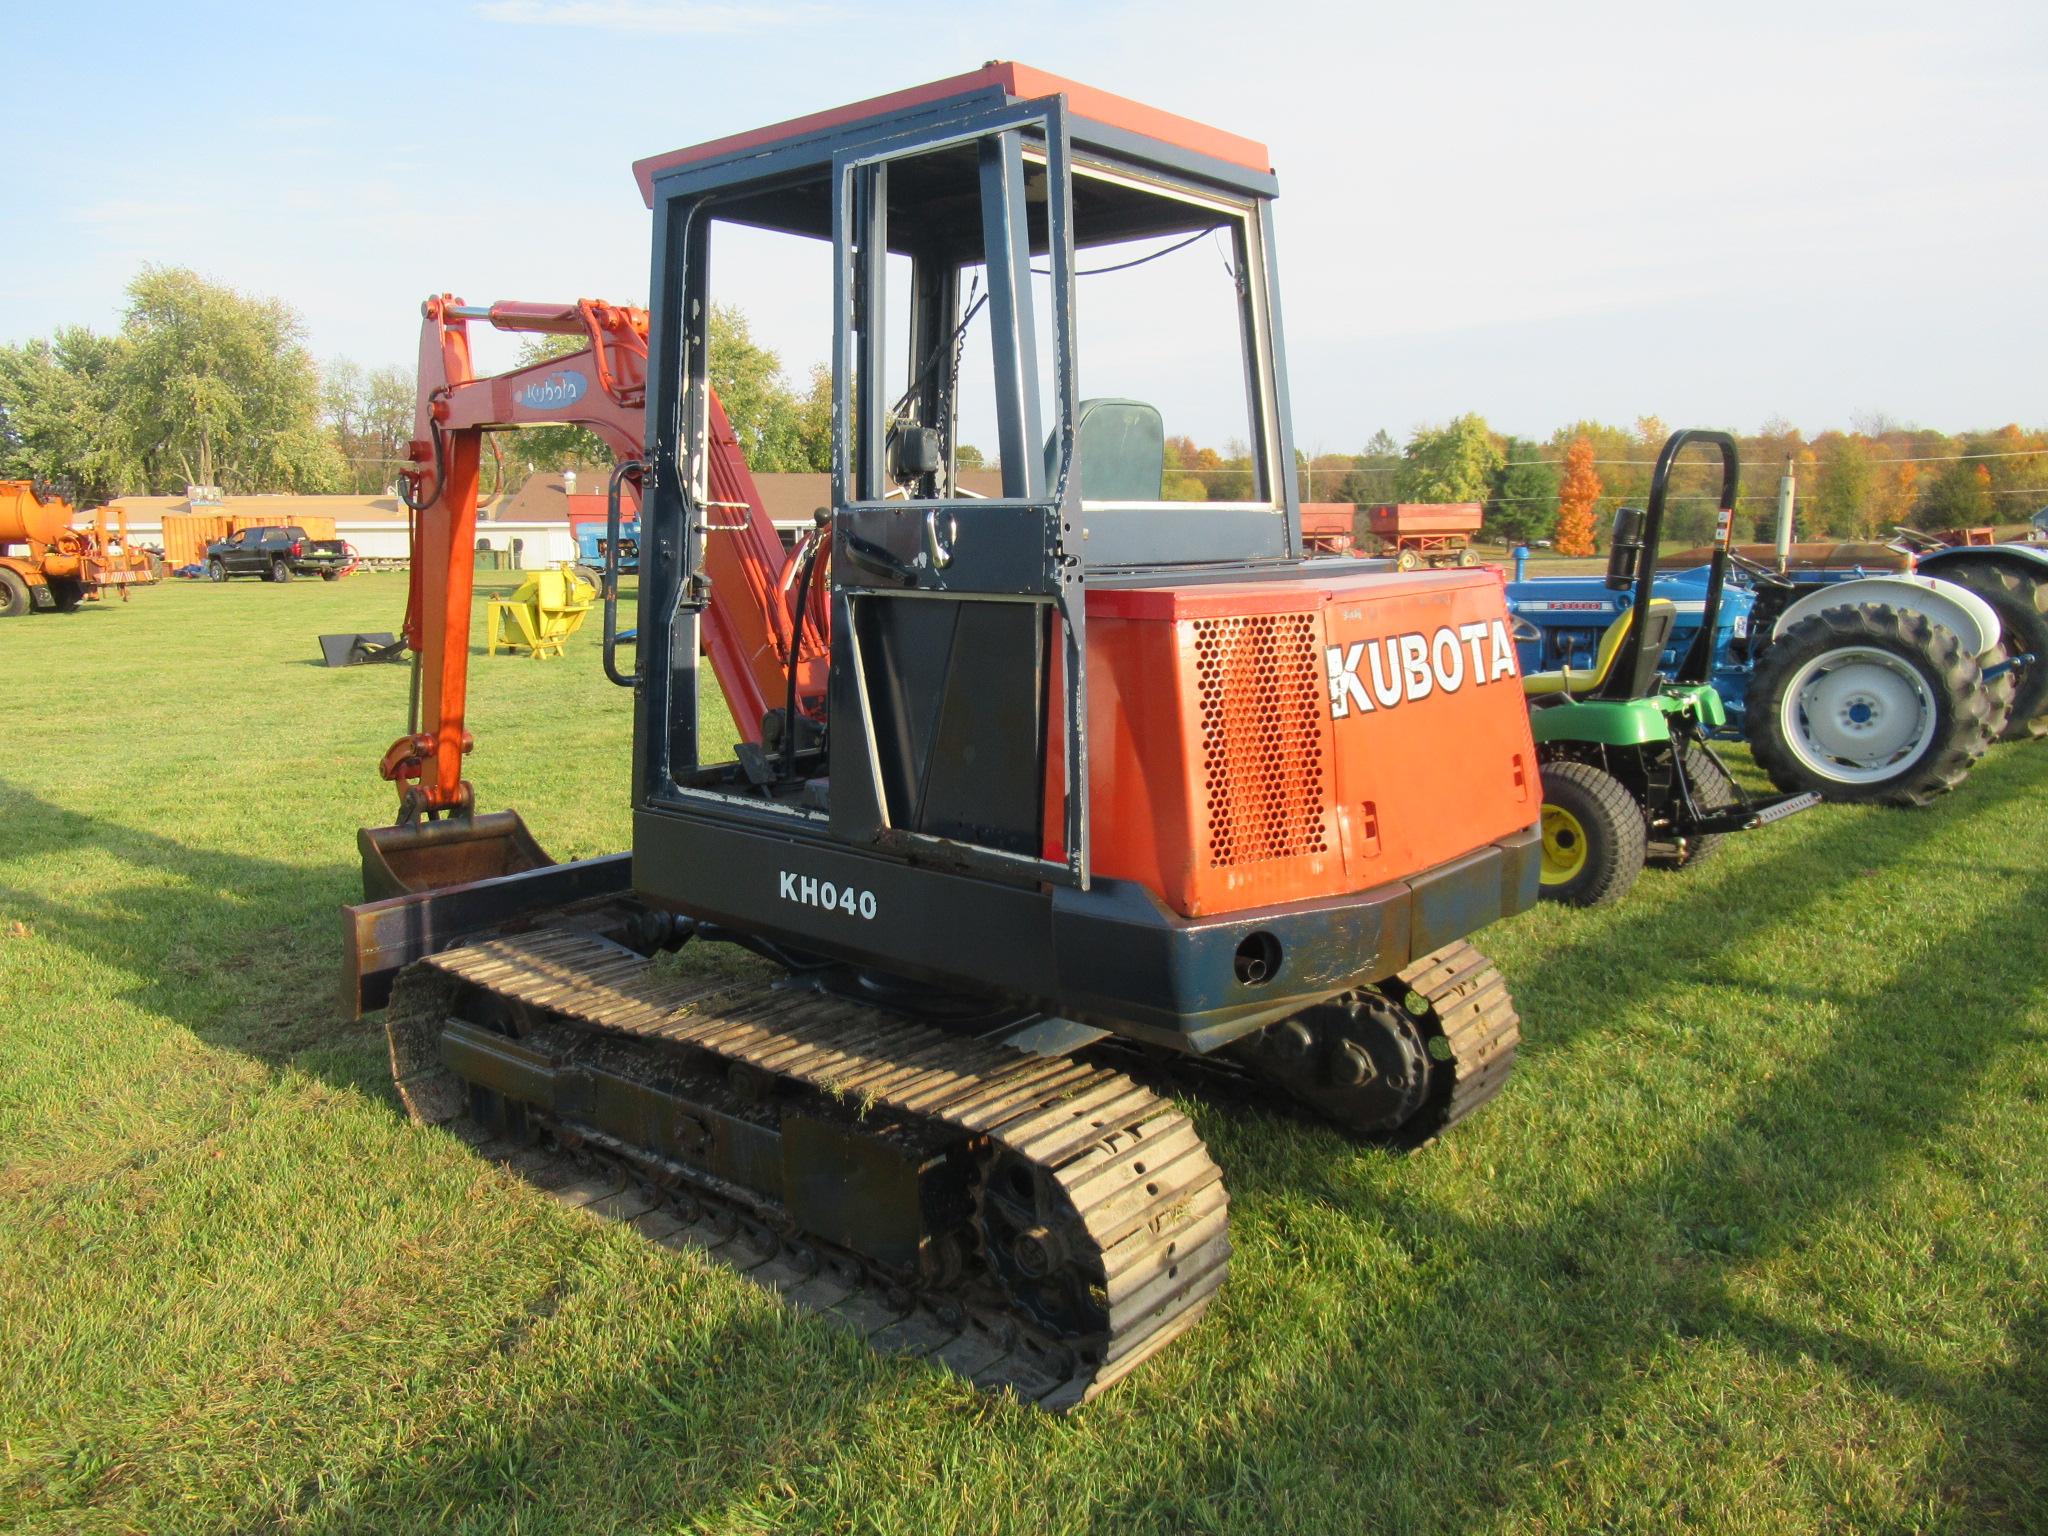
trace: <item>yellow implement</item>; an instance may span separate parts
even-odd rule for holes
[[[508,598],[492,598],[487,605],[487,654],[497,655],[501,649],[538,659],[563,654],[566,640],[580,628],[597,599],[597,588],[566,562],[556,568],[534,573]]]

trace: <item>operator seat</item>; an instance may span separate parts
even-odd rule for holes
[[[1083,400],[1079,407],[1075,454],[1082,499],[1090,501],[1155,503],[1163,500],[1164,446],[1163,420],[1155,406],[1135,400],[1100,398]],[[1050,434],[1045,449],[1046,483],[1050,494],[1058,468],[1058,433]]]
[[[1676,605],[1668,599],[1653,598],[1649,604],[1645,638],[1635,676],[1626,678],[1615,676],[1616,666],[1637,610],[1632,606],[1623,610],[1602,634],[1591,671],[1557,670],[1523,675],[1524,695],[1538,701],[1580,697],[1631,699],[1648,695],[1656,669],[1675,623]]]

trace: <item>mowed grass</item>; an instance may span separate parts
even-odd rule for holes
[[[1827,808],[1742,839],[1696,873],[1649,875],[1623,908],[1590,914],[1540,908],[1485,935],[1525,1014],[1522,1068],[1500,1100],[1440,1146],[1398,1157],[1235,1105],[1191,1104],[1233,1191],[1233,1279],[1199,1329],[1104,1400],[1061,1420],[990,1400],[928,1367],[879,1357],[713,1265],[568,1212],[398,1112],[375,1034],[336,1005],[337,907],[355,894],[353,829],[392,810],[373,764],[404,723],[404,669],[319,670],[315,633],[396,625],[403,581],[363,576],[335,584],[168,586],[119,605],[0,630],[0,1530],[181,1531],[1546,1532],[2038,1531],[2048,1527],[2048,744],[1998,748],[1963,789],[1926,813]],[[476,658],[471,773],[485,806],[517,805],[559,858],[624,846],[629,708],[583,635],[563,662]]]

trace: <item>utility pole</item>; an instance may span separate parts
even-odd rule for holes
[[[1796,480],[1793,455],[1787,453],[1778,493],[1776,541],[1777,568],[1781,575],[1788,570],[1793,529],[1796,494]]]

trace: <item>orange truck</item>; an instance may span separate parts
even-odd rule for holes
[[[0,481],[0,618],[20,617],[36,611],[71,612],[89,597],[99,597],[108,588],[120,589],[125,600],[128,586],[155,581],[155,572],[146,556],[130,547],[126,512],[115,508],[111,527],[108,508],[97,509],[91,529],[73,528],[74,509],[59,497],[44,498],[30,480]]]

